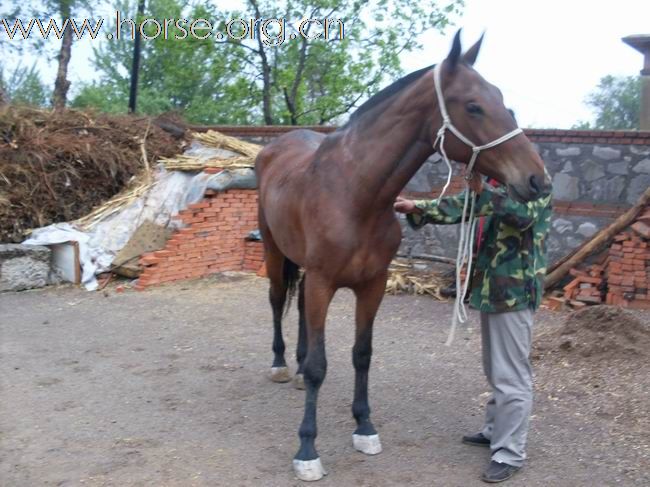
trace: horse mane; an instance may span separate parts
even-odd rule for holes
[[[402,90],[421,77],[427,72],[431,70],[435,65],[431,65],[413,72],[399,79],[381,90],[372,96],[361,105],[351,114],[346,124],[340,128],[344,128],[355,122],[364,114]]]

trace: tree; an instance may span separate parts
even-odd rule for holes
[[[579,129],[622,130],[629,129],[639,129],[639,121],[641,81],[640,76],[631,76],[617,77],[609,75],[601,79],[596,89],[587,96],[586,102],[595,112],[595,119],[593,123],[584,121],[578,123],[573,127]]]
[[[0,104],[10,102],[16,104],[29,105],[38,107],[43,106],[47,103],[47,88],[41,80],[35,64],[30,68],[19,66],[12,71],[6,74],[0,67],[0,93],[3,98],[0,102]]]
[[[189,120],[199,123],[252,123],[256,118],[255,105],[260,101],[249,93],[248,85],[239,75],[241,64],[237,59],[223,55],[223,49],[210,38],[200,39],[190,36],[178,41],[174,36],[183,34],[177,29],[170,27],[167,40],[162,36],[156,36],[157,26],[152,22],[145,25],[141,57],[138,93],[138,112],[154,114],[170,111],[182,111]],[[107,112],[126,113],[129,94],[130,71],[133,59],[133,39],[129,25],[124,23],[121,39],[105,43],[94,49],[93,63],[95,68],[101,75],[99,81],[84,85],[72,103],[73,107],[94,107]],[[160,19],[189,19],[210,18],[214,16],[213,8],[208,2],[196,3],[174,0],[152,0],[147,3],[145,18]],[[116,8],[124,19],[136,19],[136,2],[122,1]]]
[[[10,11],[1,15],[14,29],[14,39],[3,39],[2,47],[8,47],[18,52],[26,48],[38,51],[39,55],[52,49],[50,42],[53,39],[60,42],[56,58],[58,63],[54,88],[51,99],[53,107],[58,110],[65,107],[70,83],[68,79],[68,68],[71,57],[73,41],[93,26],[84,24],[80,19],[90,10],[90,0],[28,0],[16,6]],[[26,39],[20,34],[24,31],[30,31]],[[30,22],[31,19],[38,20],[38,23]],[[47,33],[45,39],[42,33]]]
[[[226,12],[225,19],[264,19],[275,29],[265,38],[263,30],[264,22],[258,23],[253,41],[240,41],[231,37],[222,41],[227,50],[244,48],[247,52],[244,75],[250,81],[259,80],[255,87],[261,92],[264,123],[269,124],[322,124],[331,122],[352,109],[365,97],[374,94],[383,83],[402,74],[399,55],[420,48],[416,38],[424,31],[432,28],[443,29],[448,23],[449,14],[457,13],[462,6],[462,1],[450,0],[443,8],[437,0],[414,2],[407,0],[379,0],[368,2],[357,0],[322,0],[315,2],[307,0],[247,0],[245,11]],[[282,33],[282,42],[265,42]],[[325,24],[330,28],[329,38],[325,38]],[[272,19],[286,19],[286,24],[282,25]]]
[[[448,23],[448,17],[462,8],[462,0],[447,0],[442,8],[439,1],[379,0],[369,3],[358,0],[246,0],[245,10],[216,12],[211,4],[185,0],[152,0],[147,7],[146,18],[222,19],[213,26],[210,37],[204,40],[188,37],[182,40],[173,40],[179,31],[172,26],[167,39],[144,40],[139,91],[139,112],[154,113],[169,110],[182,110],[189,120],[204,123],[331,124],[377,90],[381,85],[402,75],[399,54],[419,48],[417,37],[424,30],[432,28],[443,29]],[[131,58],[131,40],[104,43],[95,52],[94,63],[101,76],[99,82],[85,86],[72,104],[86,106],[100,102],[101,109],[125,111],[126,107],[126,89]],[[136,11],[132,0],[117,7],[128,17]],[[324,39],[326,20],[330,39]],[[107,94],[111,103],[101,103]]]

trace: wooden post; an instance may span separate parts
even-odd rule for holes
[[[133,58],[131,74],[131,79],[129,99],[128,110],[129,113],[136,113],[137,97],[137,93],[141,48],[140,22],[141,22],[144,14],[145,4],[145,0],[139,0],[138,9],[138,15],[136,21],[135,37],[134,42]]]

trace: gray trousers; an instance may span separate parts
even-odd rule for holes
[[[525,450],[533,397],[532,374],[531,365],[529,360],[534,312],[530,309],[499,313],[481,313],[482,351],[484,371],[492,392],[486,407],[485,425],[481,433],[491,441],[492,460],[515,466],[521,466],[526,458]]]

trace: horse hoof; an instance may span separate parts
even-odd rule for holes
[[[293,462],[294,471],[297,478],[303,481],[317,481],[327,474],[322,465],[320,458],[315,458],[317,459],[304,461],[294,459]]]
[[[381,453],[382,449],[381,443],[378,434],[372,435],[363,435],[353,434],[353,445],[355,449],[365,454],[370,455],[375,455]]]
[[[303,374],[296,374],[294,377],[293,382],[294,388],[298,389],[299,390],[303,390],[305,389],[304,376]]]
[[[284,366],[285,367],[272,367],[271,370],[270,378],[273,382],[280,383],[285,383],[291,380],[288,367]]]

